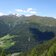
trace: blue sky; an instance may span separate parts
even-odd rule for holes
[[[56,17],[56,0],[0,0],[0,15],[13,13],[13,14],[17,13],[18,15],[22,14],[27,15],[31,15],[35,14],[38,15],[43,16]]]

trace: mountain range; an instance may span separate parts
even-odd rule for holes
[[[12,53],[19,52],[21,52],[21,54],[17,56],[46,56],[47,53],[47,56],[53,56],[51,55],[55,56],[56,52],[55,49],[56,51],[56,46],[55,48],[56,44],[56,40],[55,42],[56,38],[56,19],[52,17],[46,17],[38,16],[34,15],[27,17],[23,15],[19,17],[18,17],[15,15],[7,15],[3,16],[0,16],[0,37],[2,37],[8,34],[17,36],[14,38],[13,39],[14,42],[15,40],[16,44],[8,49],[6,49],[6,53],[8,51]]]

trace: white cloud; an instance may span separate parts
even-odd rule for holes
[[[32,8],[29,8],[25,9],[16,9],[13,11],[9,11],[6,13],[0,12],[0,16],[12,14],[18,16],[24,15],[27,16],[36,15],[37,14],[36,10],[35,10]]]
[[[11,12],[13,11],[8,11],[9,14],[13,13]]]
[[[16,12],[22,12],[26,13],[27,11],[23,9],[15,9]]]
[[[28,12],[32,11],[33,9],[32,8],[28,8],[27,11]]]
[[[37,13],[33,8],[29,8],[27,9],[16,9],[14,10],[18,13],[16,14],[21,14],[29,16],[32,15],[36,15]]]
[[[37,12],[35,11],[30,11],[31,14],[37,14]]]
[[[26,12],[28,12],[32,14],[36,14],[37,13],[34,9],[30,8],[28,8]]]
[[[0,16],[3,16],[5,14],[1,12],[0,11]]]
[[[19,17],[20,16],[22,15],[17,13],[12,13],[12,15],[15,15]]]
[[[52,17],[55,18],[56,20],[56,17]]]
[[[23,12],[23,10],[21,9],[15,9],[16,12]]]

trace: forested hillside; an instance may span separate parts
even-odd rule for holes
[[[14,38],[10,39],[9,43],[8,41],[9,45],[11,40],[13,43],[15,42],[15,44],[11,46],[9,47],[11,48],[6,48],[5,51],[6,55],[4,56],[8,55],[6,56],[10,56],[14,54],[15,52],[17,56],[18,53],[18,56],[55,56],[56,54],[56,19],[51,17],[46,17],[38,16],[34,15],[27,17],[23,15],[19,17],[18,17],[15,15],[8,15],[6,16],[0,16],[0,38],[4,38],[3,37],[8,35],[9,36],[14,36]],[[7,41],[9,39],[5,40]],[[5,37],[7,38],[9,37]],[[3,40],[4,42],[4,39]]]

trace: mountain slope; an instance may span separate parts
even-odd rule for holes
[[[27,52],[24,52],[19,55],[20,56],[56,56],[56,37],[48,41],[36,46]]]
[[[10,50],[11,53],[17,52],[21,52],[25,51],[23,52],[28,51],[37,45],[38,47],[38,45],[43,43],[45,41],[49,42],[47,41],[50,40],[54,38],[55,36],[56,38],[56,19],[55,19],[51,17],[46,17],[36,16],[34,15],[29,17],[23,16],[18,17],[14,15],[9,15],[7,16],[1,16],[0,19],[0,36],[3,36],[8,34],[12,35],[16,35],[16,37],[12,40],[17,42],[16,43],[13,47],[12,47],[9,49],[7,50]]]

